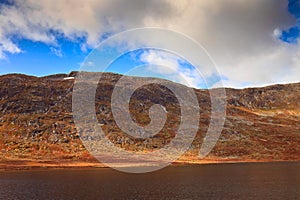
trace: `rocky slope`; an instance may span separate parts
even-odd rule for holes
[[[36,77],[17,74],[13,74],[0,76],[0,167],[22,166],[29,162],[49,166],[66,163],[96,163],[95,159],[87,151],[81,141],[75,127],[72,112],[72,90],[74,83],[74,79],[69,77],[77,76],[75,71],[69,74],[60,74],[43,77]],[[300,84],[277,85],[261,88],[252,88],[240,90],[226,89],[227,99],[226,121],[220,138],[217,144],[205,160],[209,162],[220,161],[255,161],[300,160]],[[158,103],[164,106],[168,112],[166,124],[159,134],[147,141],[130,137],[120,130],[113,119],[110,106],[110,100],[114,86],[122,75],[107,73],[102,75],[96,94],[96,109],[98,122],[102,125],[108,138],[116,145],[129,151],[153,151],[170,142],[175,135],[180,121],[180,107],[178,101],[171,91],[162,86],[151,84],[139,88],[133,95],[130,102],[130,109],[133,120],[140,125],[146,125],[151,121],[148,115],[150,106]],[[196,137],[190,149],[179,161],[189,163],[202,161],[197,158],[199,148],[208,126],[210,117],[210,97],[207,90],[195,90],[198,98],[201,111],[199,129]],[[132,77],[132,84],[143,79]]]

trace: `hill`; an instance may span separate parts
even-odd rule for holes
[[[97,166],[101,165],[88,153],[84,146],[75,127],[72,111],[72,94],[76,72],[68,74],[60,74],[43,77],[36,77],[19,74],[11,74],[0,76],[0,168],[44,166]],[[228,162],[275,161],[300,161],[300,83],[283,85],[275,85],[262,88],[250,88],[239,90],[226,88],[227,101],[226,120],[221,136],[217,144],[211,152],[204,160],[200,160],[197,155],[209,124],[211,105],[209,91],[193,89],[197,95],[201,113],[199,117],[200,122],[198,131],[190,150],[179,159],[177,163]],[[180,105],[173,93],[165,87],[154,84],[148,84],[135,91],[131,99],[129,108],[134,121],[141,125],[146,125],[150,122],[149,109],[153,104],[162,104],[168,112],[166,124],[159,134],[147,141],[131,138],[119,129],[111,114],[110,99],[115,85],[122,76],[117,74],[104,73],[99,83],[95,97],[97,118],[108,138],[116,145],[129,151],[139,151],[144,152],[156,150],[169,143],[175,135],[180,121]],[[131,84],[135,84],[144,78],[131,77]]]

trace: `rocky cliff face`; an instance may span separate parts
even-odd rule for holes
[[[0,76],[0,159],[4,162],[23,159],[40,160],[65,160],[80,161],[93,159],[85,149],[80,139],[74,124],[72,112],[72,91],[74,84],[75,71],[68,75],[64,74],[53,75],[41,78],[17,74]],[[300,84],[277,85],[261,88],[252,88],[240,90],[226,89],[227,97],[227,115],[225,125],[218,143],[206,159],[211,160],[300,160]],[[161,104],[167,109],[167,122],[158,135],[145,141],[130,137],[121,131],[116,124],[111,113],[110,100],[114,88],[121,75],[105,73],[99,83],[95,97],[97,118],[109,139],[116,145],[129,151],[152,151],[169,143],[175,135],[180,121],[180,106],[174,94],[168,89],[162,86],[151,84],[139,88],[132,96],[129,106],[133,120],[140,125],[145,125],[150,122],[149,109],[153,104]],[[196,137],[190,149],[181,159],[187,162],[197,160],[197,153],[204,137],[209,123],[211,106],[209,93],[205,90],[195,90],[197,95],[201,111],[199,129]],[[131,77],[131,85],[143,79]]]

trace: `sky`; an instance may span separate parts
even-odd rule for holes
[[[146,27],[159,27],[181,33],[193,39],[203,46],[215,63],[220,74],[219,78],[212,74],[203,74],[202,78],[197,74],[193,66],[189,61],[167,52],[150,49],[143,49],[124,54],[113,63],[110,70],[113,72],[125,74],[135,65],[146,64],[153,64],[145,68],[154,76],[165,77],[181,83],[187,82],[189,86],[201,88],[206,87],[215,87],[221,80],[224,86],[233,88],[256,87],[280,83],[300,82],[300,0],[216,0],[206,1],[192,0],[188,1],[174,0],[80,0],[73,1],[66,0],[0,0],[0,74],[19,73],[40,76],[58,73],[68,73],[74,70],[79,70],[84,59],[102,42],[117,33],[130,29]],[[168,70],[162,66],[169,66]]]

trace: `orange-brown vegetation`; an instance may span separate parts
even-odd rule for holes
[[[73,120],[72,111],[72,91],[74,80],[63,80],[69,76],[76,76],[76,71],[68,75],[61,74],[38,78],[30,76],[15,74],[0,76],[0,168],[22,167],[31,165],[35,167],[40,166],[49,167],[102,166],[87,151],[81,141]],[[300,161],[300,84],[288,84],[286,85],[277,85],[261,88],[252,88],[240,90],[226,89],[227,101],[226,122],[218,142],[210,154],[204,160],[200,160],[197,155],[210,120],[210,99],[208,90],[195,90],[198,98],[201,111],[199,129],[196,137],[189,151],[178,160],[179,163],[231,162],[270,161]],[[122,75],[107,73],[102,76],[95,96],[96,102],[95,106],[98,120],[105,132],[107,137],[116,145],[129,151],[152,151],[161,147],[170,142],[175,135],[180,121],[180,107],[178,101],[172,92],[162,86],[151,84],[139,88],[132,97],[129,106],[133,120],[140,125],[147,125],[150,121],[148,113],[151,106],[158,103],[164,106],[168,111],[166,124],[159,134],[146,140],[136,139],[127,135],[120,130],[113,119],[110,106],[110,98],[115,84]],[[132,77],[133,83],[140,80]]]

